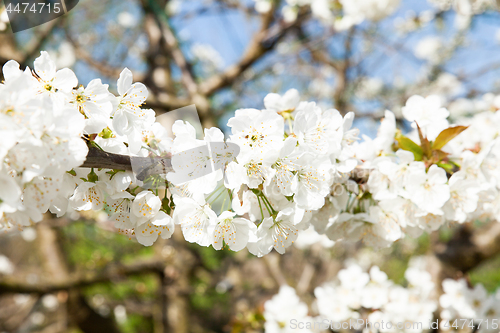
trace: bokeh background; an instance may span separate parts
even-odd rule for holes
[[[379,15],[368,7],[372,1],[353,0],[361,15],[358,24],[350,24],[344,2],[328,1],[330,15],[322,15],[305,0],[168,0],[80,0],[79,4],[66,15],[35,28],[12,34],[4,4],[0,1],[0,65],[13,58],[23,66],[30,66],[41,50],[47,50],[61,67],[71,67],[83,85],[98,77],[115,92],[117,79],[124,66],[133,71],[135,80],[147,84],[150,93],[146,104],[160,114],[195,103],[204,127],[218,126],[227,132],[226,123],[236,109],[244,107],[263,108],[263,98],[270,92],[283,93],[293,87],[300,92],[302,100],[316,101],[324,107],[335,107],[342,113],[355,111],[355,124],[366,137],[374,137],[385,109],[395,112],[401,129],[410,128],[401,117],[401,110],[409,96],[438,94],[454,118],[482,110],[500,108],[500,14],[495,0],[422,0],[380,1]],[[360,244],[333,243],[311,231],[301,236],[292,249],[282,256],[273,253],[261,259],[246,252],[217,251],[185,242],[178,231],[171,240],[159,240],[153,247],[145,247],[116,232],[104,214],[84,213],[58,219],[50,215],[33,227],[0,234],[0,332],[261,332],[263,328],[263,303],[277,292],[279,285],[286,283],[295,287],[302,300],[311,303],[314,287],[333,278],[346,260],[377,264],[397,283],[404,283],[404,272],[412,256],[433,253],[436,244],[448,241],[461,232],[463,227],[451,226],[417,239],[403,239],[388,249],[376,252]],[[482,282],[491,293],[500,286],[500,256],[479,264],[468,274],[471,284]],[[20,284],[4,283],[3,277],[15,278]]]

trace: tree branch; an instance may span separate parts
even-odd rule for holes
[[[111,78],[118,78],[122,70],[122,69],[115,67],[108,63],[102,62],[94,59],[92,55],[87,52],[70,34],[69,32],[66,32],[66,38],[73,47],[75,49],[75,53],[77,57],[85,62],[90,66],[97,70],[104,75]],[[142,81],[143,78],[135,76],[137,81]]]
[[[25,44],[23,52],[19,50],[14,37],[14,34],[8,33],[0,34],[0,67],[8,61],[10,60],[14,60],[26,67],[26,61],[36,55],[43,43],[45,43],[55,28],[61,23],[62,19],[55,19],[39,27],[28,43]]]
[[[445,243],[435,243],[433,250],[437,259],[443,264],[443,269],[452,272],[460,272],[465,273],[476,267],[483,262],[499,254],[500,254],[500,223],[495,221],[479,229],[475,228],[469,224],[462,225],[451,240]],[[165,173],[165,168],[171,168],[169,158],[133,157],[108,153],[94,147],[90,147],[88,156],[82,167],[104,168],[126,170],[132,170],[132,164],[139,166],[134,171],[139,174],[138,178],[142,180],[149,175]],[[366,183],[367,173],[352,172],[350,178],[355,181],[361,183]]]
[[[160,29],[168,51],[176,65],[178,66],[181,72],[181,80],[190,96],[194,96],[198,94],[198,89],[191,65],[186,59],[181,49],[177,38],[168,21],[168,18],[164,10],[158,5],[157,0],[143,0],[144,7],[148,13],[152,13]]]
[[[471,225],[464,225],[458,230],[450,241],[444,244],[440,243],[436,245],[434,251],[438,259],[448,268],[465,273],[475,268],[485,261],[499,254],[500,254],[500,223],[496,221],[492,221],[491,223],[479,229],[475,228]]]
[[[95,168],[114,169],[121,170],[132,171],[131,156],[122,155],[111,153],[106,152],[95,147],[91,146],[88,153],[85,161],[81,167]]]
[[[85,162],[80,167],[96,168],[122,170],[129,171],[134,171],[136,174],[138,179],[143,180],[151,175],[164,174],[170,171],[173,171],[170,158],[168,156],[164,158],[160,157],[143,157],[131,156],[109,153],[93,146],[90,146]]]
[[[151,108],[158,114],[162,114],[169,111],[173,109],[180,108],[193,104],[193,101],[189,99],[178,98],[175,96],[162,92],[155,96],[151,94],[145,104],[146,107]]]
[[[143,260],[130,264],[126,265],[110,266],[102,272],[89,274],[87,273],[70,275],[68,279],[58,282],[50,282],[35,284],[31,284],[21,281],[19,277],[5,278],[0,281],[0,294],[9,293],[26,293],[43,294],[50,293],[61,290],[66,290],[76,288],[81,288],[95,284],[113,281],[120,277],[161,272],[166,264],[163,260],[154,259],[152,260]]]
[[[293,28],[299,25],[304,19],[304,15],[300,15],[296,21],[289,23],[281,22],[274,33],[269,34],[273,16],[273,9],[263,16],[260,30],[254,35],[247,48],[240,60],[220,74],[216,74],[200,84],[200,92],[208,97],[217,91],[230,85],[248,68],[254,63],[274,48],[281,39]]]

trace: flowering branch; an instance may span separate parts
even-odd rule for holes
[[[154,175],[162,174],[172,170],[171,162],[169,158],[132,156],[109,153],[94,146],[91,146],[84,162],[80,167],[130,171],[136,171],[140,180],[143,180],[149,176]]]
[[[18,63],[10,62],[4,66],[6,81],[1,87],[0,131],[6,131],[0,152],[4,152],[0,178],[6,190],[0,192],[1,224],[6,227],[30,225],[41,220],[41,215],[48,210],[60,216],[69,211],[98,210],[109,207],[109,218],[120,232],[134,236],[142,244],[150,246],[160,237],[166,239],[172,236],[176,224],[180,225],[186,241],[220,250],[226,246],[235,252],[246,248],[257,256],[267,255],[273,249],[282,255],[304,229],[312,228],[334,241],[361,241],[376,248],[387,247],[405,236],[433,232],[445,224],[498,218],[500,176],[497,171],[500,158],[500,140],[497,135],[497,114],[489,111],[472,118],[469,126],[452,126],[447,119],[449,113],[435,96],[410,98],[402,110],[403,117],[412,123],[414,130],[405,136],[397,129],[395,115],[387,110],[376,139],[358,142],[358,130],[353,127],[354,113],[343,115],[335,109],[324,110],[313,102],[301,102],[298,91],[291,89],[283,95],[268,94],[264,100],[265,109],[239,109],[227,124],[232,131],[227,141],[219,128],[205,129],[205,140],[197,140],[195,128],[187,122],[176,121],[171,128],[176,138],[170,137],[166,128],[155,122],[155,111],[141,107],[149,94],[143,83],[133,83],[132,73],[125,68],[117,82],[119,96],[112,95],[99,79],[76,89],[77,78],[69,69],[56,70],[48,54],[43,52],[35,61],[34,73],[20,71]],[[35,112],[30,115],[25,99],[17,99],[13,91],[32,97]],[[481,260],[489,256],[482,248],[475,251],[474,259]],[[167,184],[169,191],[160,191]]]

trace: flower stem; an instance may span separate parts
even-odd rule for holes
[[[264,215],[261,203],[259,196],[257,196],[258,201],[261,214],[261,223],[264,218]]]
[[[265,204],[267,203],[268,207],[268,209],[272,215],[274,215],[278,213],[272,206],[271,204],[265,195],[262,192],[262,196]]]
[[[223,188],[224,187],[218,187],[204,199],[207,201],[208,203],[208,201],[212,196]]]

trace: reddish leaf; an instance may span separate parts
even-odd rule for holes
[[[431,158],[432,152],[431,146],[429,140],[425,137],[424,137],[418,124],[419,123],[416,123],[418,131],[421,144],[422,151],[424,156],[428,157],[426,158]]]

